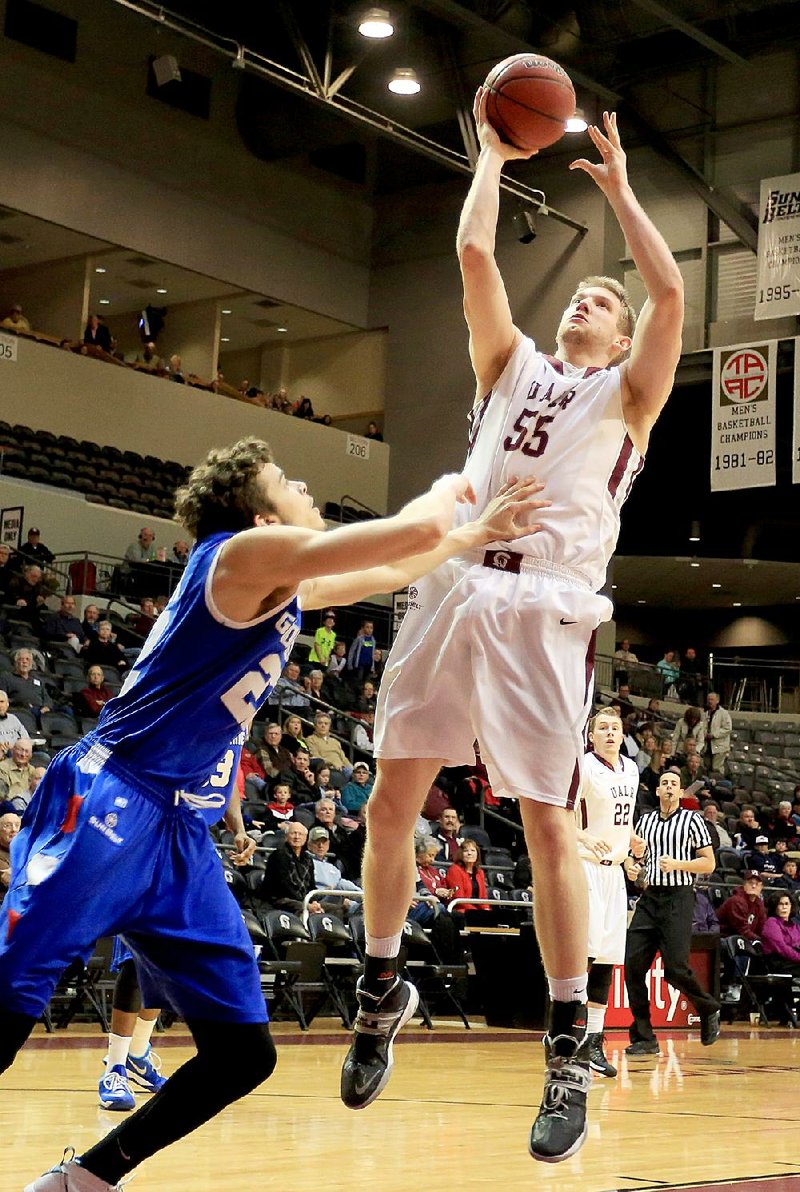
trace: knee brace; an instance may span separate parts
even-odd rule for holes
[[[588,975],[587,992],[588,1002],[607,1006],[613,973],[613,965],[593,963]]]
[[[135,965],[131,958],[122,963],[118,969],[112,1004],[113,1009],[126,1013],[137,1013],[141,1007],[141,997]]]

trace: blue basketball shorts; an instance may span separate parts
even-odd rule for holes
[[[170,1006],[184,1017],[247,1023],[268,1020],[253,949],[237,905],[225,881],[222,866],[201,815],[175,801],[174,794],[146,788],[108,759],[99,765],[85,741],[55,757],[42,780],[12,846],[12,881],[0,911],[0,1007],[36,1017],[41,1015],[63,970],[75,959],[88,960],[97,938],[120,934],[134,955],[145,1006]]]

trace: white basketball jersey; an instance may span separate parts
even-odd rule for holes
[[[632,760],[621,755],[615,768],[595,753],[586,754],[576,808],[579,823],[586,831],[610,845],[612,851],[601,859],[619,865],[629,851],[634,809],[640,781],[638,768]],[[597,863],[601,860],[580,844],[579,851],[582,858]]]
[[[553,501],[548,509],[530,519],[544,524],[544,530],[511,544],[499,543],[495,545],[572,568],[584,574],[595,592],[604,585],[607,565],[618,538],[621,508],[644,461],[631,440],[623,418],[619,368],[578,368],[537,351],[531,338],[523,337],[493,389],[470,413],[470,442],[465,471],[476,493],[480,511],[509,477],[534,475],[546,485],[542,497]],[[476,506],[458,505],[457,525],[474,517]]]

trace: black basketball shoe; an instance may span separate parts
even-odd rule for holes
[[[375,996],[363,988],[363,978],[359,979],[356,990],[359,1007],[354,1025],[354,1038],[343,1065],[341,1077],[341,1099],[347,1107],[358,1110],[367,1107],[378,1097],[388,1082],[393,1065],[393,1038],[417,1011],[419,996],[414,985],[398,977],[393,986],[382,996]]]
[[[609,1078],[617,1077],[617,1070],[608,1060],[604,1052],[604,1034],[602,1032],[588,1034],[589,1050],[589,1063],[591,1070]]]
[[[541,1105],[530,1134],[529,1151],[534,1159],[551,1164],[566,1160],[579,1150],[587,1137],[586,1101],[591,1082],[589,1039],[586,1035],[586,1004],[554,1002],[551,1007],[551,1032],[544,1040],[547,1068]]]

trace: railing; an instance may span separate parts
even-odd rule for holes
[[[345,510],[349,508],[358,509],[369,514],[373,518],[378,518],[381,516],[378,512],[351,495],[346,493],[339,499],[340,517],[340,521],[345,522],[344,516]]]
[[[343,890],[336,888],[314,888],[303,898],[303,909],[301,915],[302,921],[306,927],[308,923],[310,903],[317,900],[317,896],[334,897],[344,900],[363,901],[364,896],[363,891]],[[434,905],[439,904],[439,900],[433,895],[415,895],[413,901],[417,903],[424,902]]]
[[[256,717],[266,710],[269,717],[269,710],[278,710],[278,722],[281,726],[285,718],[293,715],[297,716],[303,721],[313,724],[313,711],[323,711],[333,719],[342,718],[354,728],[358,724],[364,724],[359,718],[305,692],[301,692],[309,704],[308,708],[284,704],[284,689],[278,689],[277,685]],[[330,736],[340,744],[352,763],[355,752],[369,756],[352,744],[352,741],[331,732]],[[288,692],[285,698],[290,698]],[[293,696],[300,693],[291,693]],[[277,700],[272,699],[277,695]]]
[[[731,658],[721,658],[711,653],[709,657],[709,676],[715,687],[721,693],[723,705],[735,712],[746,710],[763,712],[786,713],[800,712],[800,661],[793,659],[770,659],[735,656]]]

